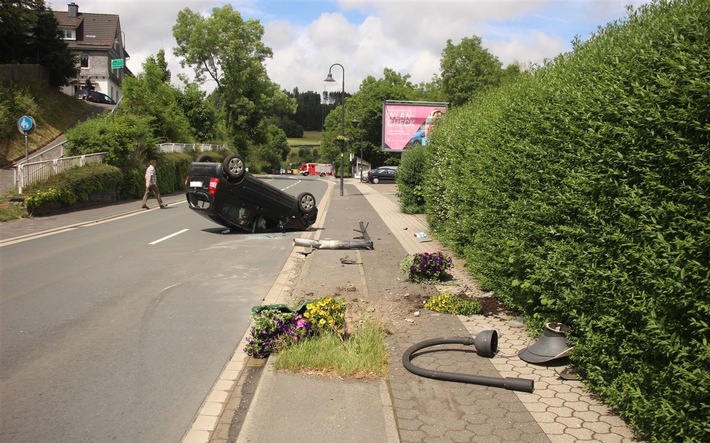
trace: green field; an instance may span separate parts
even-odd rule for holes
[[[321,135],[320,131],[304,131],[304,136],[301,138],[288,138],[288,145],[293,146],[311,145],[316,146],[320,145]]]

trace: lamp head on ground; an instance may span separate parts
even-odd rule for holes
[[[543,333],[537,341],[532,345],[519,352],[519,358],[529,363],[538,364],[545,363],[566,357],[570,354],[573,348],[569,344],[565,337],[568,327],[561,323],[550,322],[546,324]]]
[[[484,357],[493,357],[497,353],[498,349],[498,335],[496,330],[483,330],[477,334],[474,338],[474,346],[478,354]]]

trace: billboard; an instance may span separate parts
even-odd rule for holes
[[[426,102],[385,101],[383,107],[382,150],[388,152],[401,152],[410,147],[418,145],[426,146],[430,131],[436,119],[442,116],[448,110],[448,103]]]

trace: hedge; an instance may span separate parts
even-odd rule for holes
[[[710,442],[710,270],[710,122],[710,2],[702,0],[657,1],[631,12],[626,20],[610,23],[585,43],[575,42],[574,50],[465,107],[449,110],[431,139],[425,188],[428,221],[435,234],[466,259],[472,274],[507,303],[524,311],[535,331],[546,321],[560,321],[571,327],[569,339],[575,347],[571,360],[586,382],[643,437],[652,441]]]
[[[47,180],[34,185],[29,189],[24,201],[27,211],[33,215],[46,215],[59,212],[72,210],[94,204],[110,202],[118,200],[118,190],[122,181],[122,174],[118,168],[103,164],[94,164],[75,168],[54,176]]]

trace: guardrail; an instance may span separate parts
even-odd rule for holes
[[[226,149],[226,145],[212,144],[206,144],[192,143],[194,144],[186,143],[162,143],[157,146],[161,152],[173,152],[196,151],[202,152],[207,151],[220,151]]]
[[[15,175],[15,182],[17,186],[19,194],[22,194],[23,188],[38,181],[47,179],[52,176],[68,170],[74,168],[96,163],[102,163],[107,154],[105,151],[100,153],[96,153],[70,157],[64,157],[51,160],[24,163],[17,165],[14,171]]]

